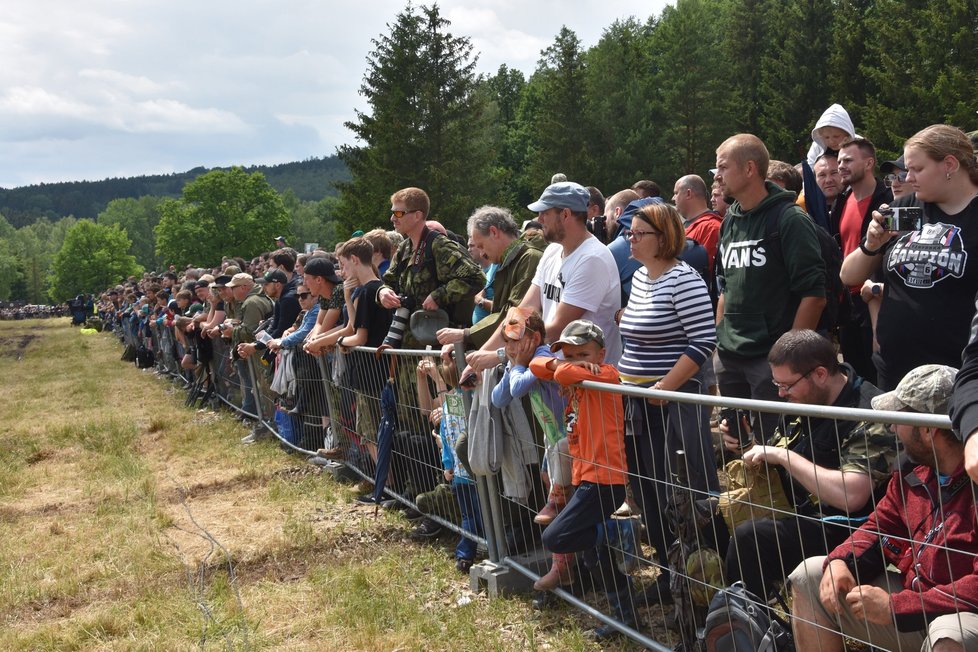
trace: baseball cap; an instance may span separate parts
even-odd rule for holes
[[[917,367],[904,376],[895,389],[872,398],[871,403],[874,410],[898,411],[909,408],[917,412],[931,414],[947,414],[958,369],[944,365],[930,364]]]
[[[575,345],[582,345],[592,341],[597,342],[600,347],[604,347],[604,336],[602,330],[592,322],[584,319],[571,321],[563,330],[560,339],[552,343],[550,348],[552,352],[558,351],[564,344]]]
[[[214,279],[214,281],[209,285],[213,288],[221,287],[225,287],[233,278],[229,275],[220,275]]]
[[[903,155],[902,155],[895,160],[883,162],[880,166],[880,170],[881,174],[886,175],[891,173],[898,169],[903,171],[907,170]]]
[[[342,284],[343,282],[336,274],[333,264],[328,260],[322,257],[314,257],[307,260],[303,270],[305,276],[315,276],[323,278],[328,281],[335,284]]]
[[[578,183],[565,181],[552,184],[545,189],[538,201],[527,206],[530,211],[541,212],[551,208],[567,208],[575,212],[587,212],[590,199],[590,193]]]
[[[227,284],[227,287],[232,288],[244,285],[254,284],[254,279],[250,274],[244,273],[238,273],[233,276]]]
[[[288,283],[288,279],[284,272],[280,270],[276,269],[274,270],[270,270],[265,273],[263,277],[264,282],[275,282],[284,284]]]

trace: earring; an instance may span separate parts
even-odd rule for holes
[[[949,181],[950,181],[951,177],[950,172],[947,172],[946,175],[946,180]]]

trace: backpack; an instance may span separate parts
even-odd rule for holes
[[[719,295],[718,287],[716,281],[717,265],[716,260],[719,256],[715,257],[714,266],[710,268],[708,253],[704,246],[693,238],[686,237],[684,247],[678,258],[685,262],[698,272],[706,284],[715,313]]]
[[[812,222],[817,238],[821,254],[825,267],[825,286],[826,304],[818,323],[817,331],[830,334],[836,330],[839,324],[848,318],[850,297],[848,289],[841,281],[840,274],[843,260],[840,246],[831,234],[813,220]],[[780,211],[768,211],[764,240],[765,247],[783,260],[779,225],[782,217],[792,207],[796,205],[793,200],[785,200]]]
[[[464,325],[472,323],[472,315],[474,307],[474,295],[463,298],[458,303],[439,307],[447,311],[451,325]],[[437,266],[433,254],[434,241],[438,238],[444,238],[453,242],[449,237],[433,229],[427,229],[425,236],[425,247],[423,264],[430,269],[432,276],[442,284],[447,283],[448,279],[439,278]],[[421,310],[420,304],[414,310]]]
[[[766,603],[745,588],[742,582],[737,582],[716,594],[711,602],[704,630],[704,649],[708,652],[794,652],[794,644],[789,623],[769,610]]]
[[[135,353],[135,364],[137,368],[143,369],[153,367],[155,364],[155,356],[153,351],[144,345],[139,345]]]

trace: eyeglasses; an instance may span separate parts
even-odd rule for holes
[[[891,173],[884,177],[884,183],[886,187],[891,187],[892,183],[897,182],[902,183],[906,182],[908,174],[906,171],[895,174]]]
[[[392,216],[398,219],[402,218],[407,214],[417,212],[417,209],[413,210],[392,210],[391,212]]]
[[[815,371],[818,367],[816,366],[805,373],[793,382],[789,384],[782,383],[772,380],[772,384],[780,391],[786,394],[791,392],[792,388]]]
[[[305,292],[301,293],[297,293],[297,297],[300,299],[304,299],[308,298],[311,294],[310,292]]]
[[[661,232],[656,230],[643,231],[639,231],[627,229],[622,232],[626,239],[633,239],[637,242],[640,242],[644,236],[652,234],[653,235],[661,235]]]

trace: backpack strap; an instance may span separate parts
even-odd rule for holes
[[[777,251],[778,257],[783,260],[783,256],[781,244],[780,225],[781,220],[791,207],[795,206],[795,202],[789,199],[785,199],[782,203],[779,211],[769,211],[766,220],[764,242],[770,251]]]

